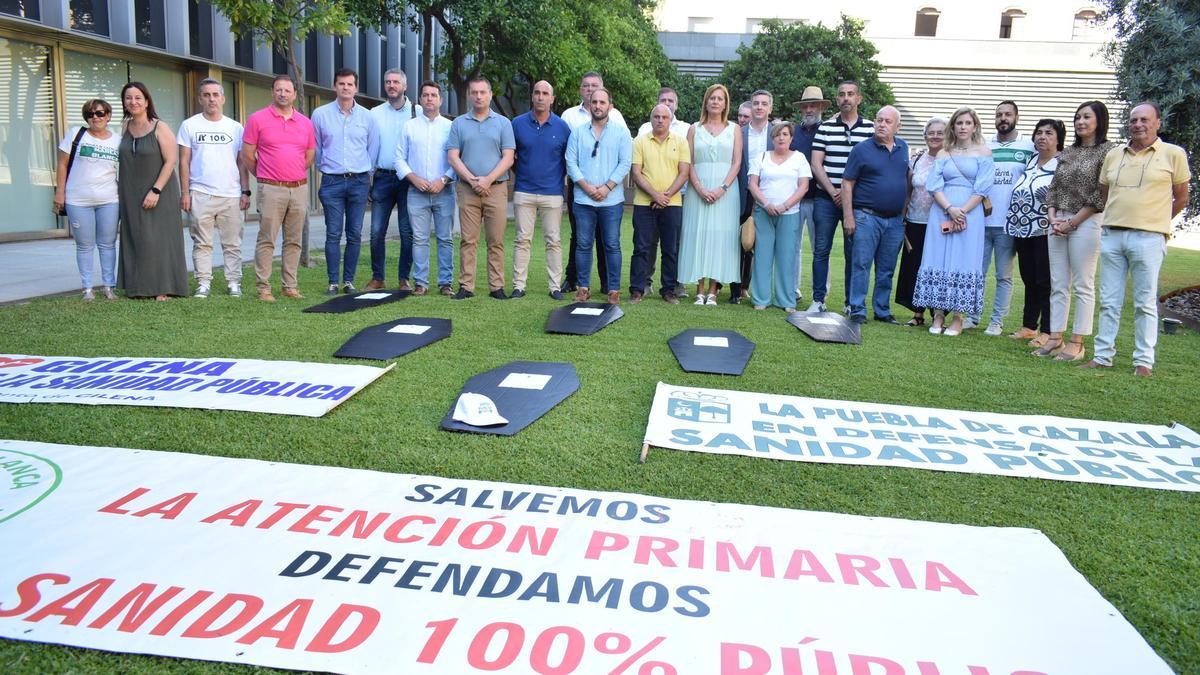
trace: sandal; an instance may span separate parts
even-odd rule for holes
[[[1008,335],[1009,338],[1016,339],[1023,339],[1027,340],[1038,337],[1039,333],[1035,330],[1023,326],[1022,328]]]
[[[925,323],[924,316],[922,315],[918,316],[914,315],[912,319],[905,324],[903,324],[907,327],[916,327],[923,326]]]
[[[1066,346],[1053,358],[1057,361],[1071,362],[1083,360],[1086,352],[1083,346],[1083,341],[1069,341],[1067,345],[1077,345],[1079,349],[1073,355],[1066,350]]]
[[[1040,348],[1046,345],[1050,339],[1049,335],[1045,333],[1040,333],[1039,335],[1028,342],[1027,345],[1031,347]]]
[[[1061,339],[1055,340],[1051,338],[1047,338],[1046,343],[1036,350],[1031,354],[1038,357],[1045,357],[1054,356],[1061,352],[1066,345]]]

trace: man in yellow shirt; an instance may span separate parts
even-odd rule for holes
[[[687,179],[690,162],[687,140],[669,132],[673,114],[668,106],[659,103],[651,112],[651,133],[639,136],[633,143],[631,174],[637,187],[634,203],[633,221],[634,231],[634,252],[631,260],[630,283],[631,303],[639,303],[649,282],[656,240],[661,243],[661,290],[663,299],[670,304],[679,304],[674,292],[677,285],[677,265],[678,243],[682,217],[682,200],[679,193]]]
[[[1098,328],[1094,341],[1094,357],[1084,368],[1111,368],[1125,291],[1126,278],[1131,276],[1134,311],[1134,375],[1151,376],[1154,363],[1157,334],[1157,282],[1173,218],[1187,205],[1190,174],[1184,149],[1158,139],[1162,111],[1156,103],[1144,102],[1132,108],[1129,118],[1130,139],[1127,144],[1116,147],[1105,156],[1100,175],[1101,200],[1105,203],[1102,227],[1100,261],[1100,308]]]

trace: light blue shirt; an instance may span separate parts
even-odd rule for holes
[[[617,184],[602,202],[593,201],[583,190],[574,190],[574,203],[592,206],[610,206],[624,203],[624,180],[630,171],[632,156],[632,139],[627,127],[623,124],[616,123],[610,118],[605,125],[598,142],[593,132],[591,121],[581,125],[573,130],[567,145],[566,156],[568,174],[573,184],[582,180],[596,186],[611,182]]]
[[[355,103],[348,115],[343,113],[335,101],[315,109],[311,118],[316,136],[317,167],[320,172],[329,174],[364,173],[373,171],[375,167],[371,158],[376,157],[379,149],[379,127],[367,108]]]
[[[450,120],[440,115],[432,120],[422,114],[406,123],[394,154],[394,163],[398,176],[402,178],[412,172],[423,179],[430,181],[444,177],[454,179],[454,172],[447,160],[446,147],[452,124]]]
[[[414,106],[413,102],[406,98],[405,103],[399,109],[395,108],[387,101],[371,109],[370,113],[378,125],[380,142],[378,153],[374,156],[375,168],[392,170],[396,168],[394,163],[396,155],[397,146],[401,140],[404,127],[412,118],[422,116],[422,112]]]

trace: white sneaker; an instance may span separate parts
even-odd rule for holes
[[[985,331],[985,334],[991,336],[1000,336],[1003,332],[1003,328],[1002,324],[998,323],[991,323]]]
[[[708,294],[705,300],[705,304],[714,306],[718,304],[716,298],[716,294]]]
[[[82,300],[91,302],[95,299],[94,292],[92,288],[85,288],[82,292]]]
[[[207,284],[200,284],[195,292],[193,297],[201,299],[207,298],[210,293],[210,286]]]
[[[706,296],[703,294],[697,294],[696,298],[693,304],[699,306],[705,305],[706,300]]]
[[[849,304],[845,304],[843,307],[843,313],[846,317],[851,315],[851,309]]]
[[[963,320],[961,329],[963,331],[975,328],[979,325],[977,322],[968,317],[964,317]]]
[[[239,298],[242,297],[242,291],[239,283],[229,283],[228,286],[229,293],[231,297]]]
[[[810,313],[821,313],[826,311],[826,307],[824,303],[820,301],[813,301],[805,312]]]

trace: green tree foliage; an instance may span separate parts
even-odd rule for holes
[[[739,60],[728,62],[723,69],[719,81],[729,87],[735,104],[748,99],[755,89],[765,89],[772,92],[774,99],[774,117],[793,119],[798,113],[793,103],[800,99],[804,86],[817,85],[831,102],[839,82],[847,79],[856,80],[862,85],[863,102],[859,112],[870,119],[879,107],[894,103],[894,96],[889,86],[879,80],[882,67],[874,58],[877,51],[873,44],[863,36],[864,25],[861,20],[842,15],[840,24],[836,28],[800,23],[785,24],[775,18],[762,22],[762,30],[752,43],[738,48]],[[699,107],[684,114],[694,117],[699,114]]]
[[[1200,0],[1106,0],[1110,17],[1114,22],[1117,40],[1109,45],[1107,53],[1117,71],[1118,95],[1131,106],[1146,100],[1156,101],[1163,109],[1162,137],[1186,149],[1193,176],[1190,193],[1189,215],[1193,216],[1200,212],[1200,125],[1200,30]]]

